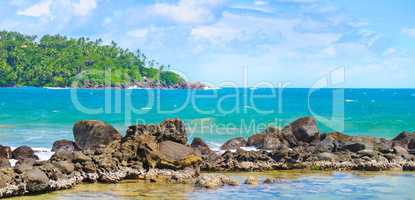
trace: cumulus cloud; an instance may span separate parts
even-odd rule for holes
[[[74,13],[75,13],[80,16],[84,16],[86,15],[92,10],[96,8],[97,4],[96,0],[80,0],[79,3],[73,3],[73,7]]]
[[[50,13],[50,8],[53,1],[51,0],[43,0],[25,9],[21,10],[20,10],[16,13],[19,15],[25,16],[38,17],[49,16],[51,12]]]
[[[23,9],[17,11],[18,15],[34,17],[47,17],[52,18],[56,15],[60,15],[62,12],[62,10],[67,10],[70,6],[70,13],[65,12],[65,14],[68,14],[76,16],[85,16],[89,14],[92,10],[96,8],[97,4],[96,0],[83,0],[75,1],[69,0],[71,1],[63,0],[41,0],[41,1]],[[18,4],[13,2],[14,5],[19,5],[23,3]]]
[[[215,18],[215,14],[212,10],[217,6],[218,6],[223,2],[220,0],[209,0],[205,1],[187,0],[180,0],[177,4],[159,3],[155,4],[150,7],[150,12],[156,15],[160,16],[165,17],[170,20],[181,23],[201,23],[211,21]]]

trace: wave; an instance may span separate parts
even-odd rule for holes
[[[201,89],[206,90],[219,90],[223,88],[219,87],[212,87],[206,86]]]
[[[50,148],[38,147],[40,148],[32,148],[36,156],[38,156],[39,160],[42,161],[49,160],[52,156],[55,153],[53,152],[52,152]],[[8,159],[13,168],[17,162],[17,160],[12,159]],[[12,150],[16,149],[14,148],[16,147],[11,147]]]
[[[357,100],[351,99],[347,99],[344,101],[350,103],[353,102],[357,102]]]
[[[223,150],[219,148],[221,147],[223,143],[213,142],[207,142],[207,144],[211,150],[217,153],[218,154],[222,154],[226,152],[226,150]],[[242,150],[247,151],[258,151],[260,150],[255,147],[241,147]],[[228,151],[235,152],[237,151],[234,149]]]
[[[68,87],[44,87],[45,89],[54,90],[59,90],[68,89],[72,89]]]

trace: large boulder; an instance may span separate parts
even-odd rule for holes
[[[314,118],[310,117],[304,117],[299,119],[298,119],[290,124],[289,126],[291,127],[293,133],[297,140],[304,142],[308,142],[309,143],[317,139],[319,139],[319,130],[317,126],[316,121]]]
[[[264,130],[262,133],[256,134],[252,136],[248,139],[248,146],[254,146],[258,148],[259,149],[272,150],[280,148],[282,146],[288,146],[293,147],[298,145],[298,142],[294,135],[292,131],[292,127],[291,126],[287,126],[282,129],[281,130],[271,126]]]
[[[253,146],[257,148],[259,148],[263,146],[265,137],[267,135],[264,133],[259,133],[255,134],[249,137],[247,141],[247,146]]]
[[[203,155],[208,155],[212,153],[213,153],[213,152],[205,142],[200,138],[197,138],[197,137],[193,139],[191,145],[192,148],[198,151]]]
[[[4,146],[0,145],[0,158],[1,158],[11,159],[12,155],[12,152],[10,147],[8,146]]]
[[[182,144],[170,141],[164,141],[159,144],[160,160],[160,167],[164,168],[164,167],[176,169],[183,169],[186,167],[198,167],[202,160],[201,157],[197,156],[192,148],[186,146]]]
[[[58,140],[53,143],[52,151],[55,152],[59,151],[60,150],[64,150],[72,152],[73,151],[78,151],[82,150],[80,148],[75,142],[67,140]]]
[[[171,141],[183,144],[187,144],[187,136],[184,124],[181,120],[175,119],[168,119],[158,124],[160,125],[144,125],[142,124],[131,126],[127,129],[127,133],[126,136],[135,135],[139,135],[146,134],[154,136],[156,138],[157,142],[167,141]]]
[[[91,121],[80,121],[75,124],[73,128],[73,132],[76,144],[84,150],[96,150],[106,146],[116,141],[121,141],[121,134],[114,128],[112,126],[100,121],[89,120]]]
[[[31,148],[27,146],[20,146],[12,151],[12,158],[17,160],[26,159],[34,159],[38,160],[38,158],[35,154],[35,153],[32,148]]]
[[[246,147],[247,145],[247,141],[242,137],[239,137],[231,139],[224,143],[221,147],[222,150],[239,149],[241,147]]]
[[[23,180],[26,184],[26,188],[29,192],[33,193],[46,191],[48,189],[49,185],[49,179],[47,176],[44,172],[37,168],[33,168],[33,169],[25,171],[23,174]]]

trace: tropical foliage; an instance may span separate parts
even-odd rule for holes
[[[100,39],[93,41],[87,38],[82,38],[74,39],[59,35],[46,35],[40,38],[34,36],[30,36],[15,32],[0,31],[0,86],[33,86],[66,87],[76,85],[80,87],[125,86],[131,85],[158,86],[169,86],[186,83],[179,75],[170,71],[164,71],[164,66],[159,64],[153,60],[150,60],[138,50],[135,52],[118,47],[116,43],[106,44]]]

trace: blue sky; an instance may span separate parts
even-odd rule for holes
[[[274,84],[284,83],[291,87],[310,87],[337,68],[342,67],[345,73],[345,81],[339,87],[415,87],[415,28],[415,1],[411,0],[382,1],[378,0],[353,1],[345,0],[332,1],[304,0],[185,0],[172,1],[128,0],[120,1],[98,0],[4,0],[0,2],[0,29],[18,31],[28,34],[61,34],[73,37],[87,36],[93,38],[102,38],[107,42],[114,40],[121,46],[133,50],[140,49],[146,54],[162,63],[171,65],[173,69],[182,72],[188,79],[209,82],[215,85],[228,80],[242,86],[246,70],[248,85],[254,85],[263,81]]]

